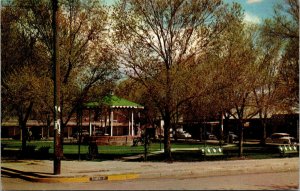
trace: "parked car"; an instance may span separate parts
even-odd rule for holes
[[[273,133],[270,137],[266,138],[265,142],[268,143],[287,144],[296,144],[296,140],[293,136],[292,138],[288,133]]]
[[[82,137],[89,136],[89,132],[86,130],[82,130]],[[79,133],[77,132],[76,132],[72,135],[74,138],[78,138],[79,137]]]
[[[101,130],[97,130],[93,133],[97,136],[100,136],[106,134]]]
[[[238,136],[232,132],[230,130],[228,134],[229,138],[229,142],[233,142],[231,143],[236,142],[238,141]]]
[[[187,132],[183,131],[176,131],[176,137],[180,139],[182,139],[191,138],[191,134]]]
[[[217,138],[214,134],[207,132],[206,133],[206,139],[209,140],[217,140]]]

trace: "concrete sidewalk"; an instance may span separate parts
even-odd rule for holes
[[[171,163],[159,162],[134,162],[112,161],[92,162],[94,161],[61,161],[61,175],[53,175],[53,161],[45,160],[6,160],[1,162],[1,173],[4,174],[25,179],[30,181],[41,182],[84,182],[106,180],[123,180],[141,178],[151,178],[190,177],[202,177],[213,176],[232,175],[248,173],[257,173],[278,172],[295,171],[299,171],[299,157],[294,158],[267,159],[253,160],[239,160],[221,161],[185,162],[175,162]]]

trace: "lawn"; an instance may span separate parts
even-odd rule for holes
[[[140,155],[144,154],[144,146],[114,146],[102,145],[98,147],[98,152],[99,154],[97,159],[102,160],[110,160],[119,159],[123,157],[133,156]],[[193,150],[193,148],[199,148],[207,146],[212,146],[216,147],[216,145],[184,142],[178,143],[177,142],[171,144],[172,149],[177,149],[177,151],[172,151],[172,156],[175,161],[197,161],[202,160],[199,150]],[[269,147],[265,147],[244,144],[244,157],[248,159],[255,159],[278,158],[280,154],[273,148]],[[69,159],[73,160],[79,158],[78,152],[79,146],[76,144],[65,144],[63,148],[65,159]],[[233,146],[224,148],[224,157],[220,158],[223,160],[233,160],[238,159],[238,145]],[[32,141],[27,143],[27,145],[32,146],[36,146],[36,150],[42,147],[50,147],[49,156],[52,157],[54,144],[53,141]],[[0,142],[8,148],[13,148],[17,151],[21,146],[21,141],[11,140],[4,140]],[[164,148],[164,145],[159,143],[152,143],[148,149],[149,153],[155,152],[160,150]],[[88,145],[80,145],[80,155],[81,159],[86,159],[88,155]],[[162,152],[161,154],[151,155],[147,156],[149,161],[164,161],[164,156]],[[206,160],[214,160],[212,157]],[[143,159],[134,159],[140,161]],[[217,160],[221,160],[218,157]]]
[[[100,145],[102,146],[98,146],[98,150],[99,154],[109,154],[122,155],[126,155],[143,154],[144,152],[144,147],[142,146],[116,146]],[[53,153],[53,149],[54,145],[53,141],[32,141],[27,143],[28,146],[36,146],[36,149],[39,149],[41,147],[50,147],[49,153]],[[78,148],[79,148],[78,144],[67,144],[63,146],[64,154],[78,154]],[[174,143],[173,145],[172,143],[172,148],[198,148],[203,146],[205,145],[193,143],[195,144],[183,143]],[[4,140],[0,143],[6,145],[6,147],[13,148],[20,148],[22,144],[21,141],[15,140]],[[157,143],[152,143],[149,148],[149,152],[158,151],[160,150],[160,146],[163,150],[163,144]],[[80,153],[85,154],[83,153],[88,153],[88,145],[80,145]]]

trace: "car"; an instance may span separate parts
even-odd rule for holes
[[[290,136],[288,133],[273,133],[270,137],[266,138],[265,142],[268,143],[286,144],[294,144],[296,143],[296,139],[295,138]]]
[[[207,132],[206,135],[206,139],[209,140],[217,140],[217,138],[214,134]]]
[[[231,143],[236,142],[238,141],[238,136],[232,132],[230,131],[229,130],[228,134],[230,142],[233,142]]]
[[[174,131],[172,129],[172,133],[174,136],[174,138],[183,139],[191,138],[192,137],[191,134],[183,130],[183,128],[179,128]]]
[[[184,131],[177,131],[176,133],[176,137],[180,139],[182,139],[191,138],[191,134]]]
[[[82,135],[81,133],[82,137],[89,136],[89,132],[86,130],[82,130]],[[80,133],[76,132],[72,135],[73,137],[74,138],[78,138],[79,134]]]
[[[99,136],[104,135],[104,132],[101,130],[96,130],[94,133],[94,135]]]

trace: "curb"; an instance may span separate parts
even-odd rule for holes
[[[41,178],[31,177],[30,176],[29,181],[35,182],[48,183],[83,183],[91,181],[89,180],[91,179],[87,176],[83,176],[81,177],[57,177]],[[27,179],[28,181],[28,176]]]
[[[112,181],[123,180],[136,179],[140,177],[140,175],[135,173],[120,174],[104,175],[93,175],[89,176],[85,175],[81,176],[55,176],[35,175],[26,175],[27,173],[22,171],[1,167],[1,173],[4,174],[14,177],[20,178],[29,181],[33,182],[50,183],[84,183],[94,181],[101,181],[105,180]]]
[[[164,173],[157,173],[143,174],[139,177],[142,179],[146,179],[161,178],[161,179],[166,178],[192,178],[220,176],[225,176],[238,175],[249,174],[266,173],[283,172],[298,171],[298,169],[276,169],[272,168],[266,169],[252,170],[248,168],[243,170],[238,169],[234,170],[224,170],[206,171],[202,171],[204,172],[192,170],[181,171],[180,174]]]
[[[134,173],[132,174],[125,174],[109,175],[107,176],[107,180],[111,181],[116,180],[123,180],[136,179],[140,177],[140,175],[138,174],[134,174]]]

